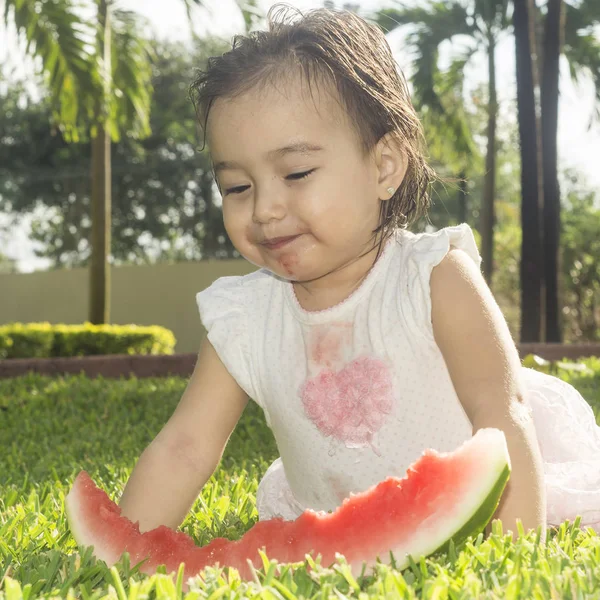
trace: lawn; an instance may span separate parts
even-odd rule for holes
[[[111,570],[76,544],[68,529],[63,501],[76,474],[84,468],[113,500],[118,500],[138,456],[169,418],[187,383],[182,378],[112,380],[78,377],[50,378],[32,375],[0,382],[0,600],[27,599],[42,597],[135,599],[140,598],[301,598],[474,598],[600,598],[600,537],[591,530],[580,529],[576,524],[564,524],[543,546],[532,533],[513,542],[497,528],[486,540],[481,536],[451,551],[418,562],[402,572],[381,564],[376,574],[353,579],[342,558],[331,568],[295,566],[274,577],[272,567],[257,571],[254,581],[242,582],[234,571],[210,569],[192,582],[187,594],[181,591],[181,581],[161,573],[148,578],[129,566],[126,556]],[[238,538],[256,522],[255,495],[259,479],[278,452],[259,409],[251,402],[229,443],[220,466],[205,487],[181,527],[201,546],[215,537]],[[591,372],[561,370],[558,375],[572,382],[592,404],[598,419],[600,411],[600,359],[585,361]]]

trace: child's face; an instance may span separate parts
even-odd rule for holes
[[[380,205],[379,172],[374,159],[364,155],[356,133],[341,105],[328,93],[319,93],[315,84],[312,98],[307,86],[298,81],[295,85],[266,86],[263,90],[253,90],[232,99],[218,99],[211,109],[208,122],[208,136],[216,177],[223,196],[224,224],[234,246],[248,261],[293,281],[313,281],[345,265],[373,246],[372,231],[378,226]],[[278,248],[265,245],[265,239],[298,236]]]

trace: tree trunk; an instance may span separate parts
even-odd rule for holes
[[[562,342],[562,332],[558,285],[559,271],[560,215],[560,194],[557,169],[557,142],[559,87],[559,66],[562,47],[564,6],[562,0],[548,0],[544,32],[544,57],[541,88],[541,112],[544,204],[543,202],[544,261],[545,305],[545,342]]]
[[[98,55],[104,58],[104,96],[99,102],[96,121],[97,133],[91,144],[92,159],[91,214],[92,219],[91,232],[90,296],[89,313],[89,322],[96,324],[110,323],[110,304],[111,284],[109,258],[111,246],[111,145],[110,134],[106,131],[105,122],[108,112],[106,105],[109,101],[111,68],[110,55],[110,14],[106,0],[99,0],[98,9],[99,32],[98,47]]]
[[[484,277],[491,287],[493,273],[495,212],[494,208],[495,192],[496,133],[497,111],[497,102],[495,72],[495,39],[491,33],[488,37],[488,88],[489,102],[488,109],[487,142],[484,188],[481,216],[482,258],[482,266]]]
[[[467,209],[468,211],[467,202],[467,186],[466,173],[464,169],[459,174],[458,207],[458,223],[467,223]]]
[[[110,253],[111,239],[111,147],[110,137],[103,126],[99,125],[96,137],[92,141],[92,185],[91,210],[92,214],[91,235],[91,244],[92,248],[90,272],[90,304],[89,319],[91,323],[98,324],[108,323],[110,319],[110,297],[111,283],[108,257]]]
[[[535,5],[533,0],[515,1],[513,17],[516,51],[516,68],[518,119],[521,161],[521,192],[522,196],[521,213],[522,240],[520,274],[521,288],[521,311],[520,342],[540,342],[542,338],[542,247],[541,224],[541,201],[542,195],[540,165],[538,158],[538,132],[535,102],[535,90],[536,84],[534,51],[535,47],[534,18]]]

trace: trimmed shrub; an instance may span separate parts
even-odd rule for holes
[[[5,358],[41,358],[50,357],[52,348],[54,334],[50,323],[32,323],[28,324],[16,323],[11,324],[0,327],[0,338],[6,338],[8,343],[8,348]]]
[[[9,349],[12,345],[12,339],[7,336],[0,335],[0,360],[7,357]]]
[[[0,358],[40,358],[119,354],[133,355],[138,354],[173,354],[176,340],[172,331],[159,326],[117,325],[95,325],[87,323],[74,325],[41,323],[32,323],[26,324],[16,323],[0,326]]]

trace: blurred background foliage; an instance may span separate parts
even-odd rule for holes
[[[197,68],[205,64],[209,56],[226,51],[230,42],[210,35],[193,35],[191,45],[155,39],[143,21],[124,11],[115,11],[114,35],[123,58],[131,54],[144,72],[138,75],[147,83],[147,124],[134,120],[135,95],[119,109],[112,138],[112,176],[111,263],[117,265],[232,258],[239,257],[224,231],[219,195],[187,91]],[[427,231],[466,221],[473,229],[482,248],[482,215],[486,185],[486,155],[489,151],[490,93],[494,93],[488,82],[467,93],[464,83],[465,67],[482,41],[473,24],[485,27],[486,18],[494,35],[511,35],[510,2],[494,2],[496,12],[487,14],[484,4],[464,1],[445,4],[424,1],[414,10],[382,9],[373,19],[389,30],[401,25],[406,18],[420,19],[420,24],[407,39],[417,61],[410,80],[415,105],[423,121],[430,159],[442,179],[432,189],[433,205],[428,217],[415,224],[414,231]],[[0,210],[7,230],[30,222],[30,238],[36,245],[36,255],[49,260],[52,269],[89,266],[91,258],[93,127],[80,125],[94,108],[82,94],[76,119],[69,125],[67,117],[76,110],[72,103],[61,103],[55,80],[61,70],[56,65],[51,77],[43,67],[35,84],[42,93],[34,99],[29,92],[31,81],[19,81],[0,67]],[[579,172],[559,172],[561,196],[559,268],[562,331],[565,341],[596,341],[600,339],[600,197]],[[493,192],[493,279],[489,282],[516,339],[520,333],[522,225],[521,163],[517,99],[492,107],[495,121],[495,178]],[[92,90],[100,83],[84,76],[77,54],[85,46],[86,34],[68,14],[69,0],[11,2],[3,8],[40,6],[37,28],[30,27],[26,35],[40,37],[35,52],[65,69],[61,83],[75,76]],[[566,2],[565,42],[563,47],[573,76],[590,75],[600,99],[600,44],[594,34],[600,24],[600,4],[585,2],[576,6]],[[438,63],[439,43],[455,34],[472,35],[474,47],[463,46],[443,69]],[[247,31],[264,25],[264,16],[256,1],[238,2]],[[133,68],[113,79],[125,95],[137,73]],[[70,27],[75,33],[62,55],[52,44]],[[0,272],[17,272],[17,262],[0,252]],[[465,11],[473,21],[464,33],[451,17]],[[62,19],[65,30],[54,29],[54,38],[45,29],[53,18]],[[324,4],[361,12],[361,3],[328,3]],[[548,5],[541,1],[536,17],[540,28]],[[31,16],[14,13],[16,23],[27,23]],[[454,32],[442,24],[449,21],[459,28]],[[186,0],[188,10],[200,2]]]

